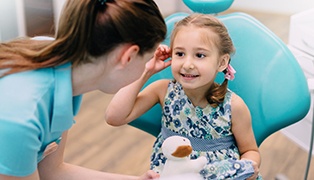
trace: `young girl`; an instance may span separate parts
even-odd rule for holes
[[[19,179],[28,180],[37,180],[41,179],[64,180],[108,179],[112,180],[135,179],[152,179],[158,177],[157,173],[149,171],[140,177],[112,174],[90,170],[63,162],[63,155],[66,143],[68,129],[73,125],[73,116],[78,112],[82,96],[81,95],[90,91],[99,90],[108,93],[114,93],[124,86],[129,84],[140,77],[143,72],[146,63],[153,55],[159,43],[163,41],[166,35],[166,26],[163,18],[156,4],[151,0],[68,0],[61,16],[55,38],[40,37],[17,39],[0,44],[0,180],[7,180]]]
[[[210,15],[193,14],[178,22],[173,31],[171,38],[171,51],[164,46],[160,47],[157,55],[163,53],[165,59],[171,56],[171,66],[174,80],[160,80],[153,83],[139,93],[141,88],[151,75],[165,68],[169,64],[151,61],[146,64],[146,68],[140,79],[119,91],[113,98],[106,111],[106,120],[109,124],[117,126],[128,123],[143,114],[157,103],[161,104],[163,110],[162,115],[162,129],[154,145],[151,160],[151,169],[160,173],[166,160],[161,150],[161,146],[165,138],[174,135],[181,135],[190,139],[193,147],[192,159],[202,156],[207,157],[208,163],[200,173],[206,179],[258,179],[260,156],[252,129],[250,112],[242,99],[227,88],[228,80],[233,80],[235,71],[230,64],[230,57],[234,51],[234,46],[225,26],[216,18]],[[225,80],[221,85],[214,82],[218,72],[225,72]]]

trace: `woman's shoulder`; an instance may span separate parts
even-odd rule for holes
[[[47,96],[47,98],[51,98],[51,95],[47,95],[47,93],[53,92],[54,88],[54,77],[53,79],[54,74],[52,69],[40,70],[27,71],[13,74],[0,78],[0,97],[1,101],[0,102],[1,112],[12,111],[16,110],[16,111],[20,110],[21,111],[16,113],[21,114],[26,114],[27,110],[36,108],[39,99],[44,98],[42,97]]]
[[[1,92],[6,91],[8,91],[6,93],[12,92],[13,93],[19,94],[18,92],[23,93],[21,92],[28,93],[30,92],[28,91],[36,91],[41,92],[43,87],[44,88],[53,84],[54,78],[54,69],[52,68],[43,68],[45,69],[40,69],[16,73],[0,78],[0,82]]]
[[[10,128],[12,131],[21,132],[26,132],[33,128],[37,127],[39,122],[37,117],[46,113],[50,113],[48,104],[43,102],[53,102],[53,98],[52,93],[54,88],[52,78],[40,71],[28,71],[24,72],[8,75],[0,79],[0,122],[1,126]]]

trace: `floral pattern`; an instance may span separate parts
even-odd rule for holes
[[[228,179],[236,179],[243,180],[251,176],[254,172],[254,170],[251,162],[250,161],[242,160],[234,160],[228,159],[226,160],[216,161],[207,165],[208,166],[199,173],[204,177],[207,177],[207,179],[223,180]]]
[[[232,135],[231,128],[231,95],[232,93],[229,89],[223,102],[218,107],[214,108],[209,105],[204,108],[196,106],[196,108],[185,94],[180,84],[174,81],[170,81],[165,99],[164,101],[163,110],[162,122],[164,126],[172,131],[180,134],[184,136],[189,136],[204,139],[216,139]],[[195,159],[201,156],[205,156],[208,160],[208,165],[199,173],[206,179],[212,179],[213,175],[214,169],[218,167],[216,162],[224,160],[239,160],[240,157],[238,149],[234,142],[229,148],[215,151],[193,151],[191,155],[191,159]],[[161,134],[159,134],[156,141],[153,146],[153,152],[151,158],[151,169],[159,173],[160,173],[165,163],[166,159],[162,153],[161,146],[164,140]],[[238,173],[233,173],[235,178]],[[240,172],[239,171],[231,171],[233,172]],[[233,176],[230,173],[229,177]],[[223,167],[222,163],[220,167]],[[226,169],[225,167],[220,169]],[[229,176],[225,174],[224,176]]]

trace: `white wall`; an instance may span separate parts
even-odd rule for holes
[[[0,0],[0,41],[5,41],[14,38],[18,36],[24,36],[26,33],[24,11],[23,0]]]
[[[58,27],[59,18],[64,5],[66,1],[67,0],[53,0],[54,15],[54,19],[55,27]]]
[[[167,16],[175,12],[190,12],[189,8],[184,4],[182,0],[155,0],[155,1],[159,8],[161,12],[164,16]]]
[[[265,12],[276,13],[291,15],[308,9],[314,8],[314,0],[234,0],[234,3],[232,4],[230,8],[245,10],[249,10]],[[183,0],[155,0],[163,14],[168,15],[174,12],[183,11],[187,11],[188,9],[182,1]]]
[[[260,11],[266,12],[277,13],[286,14],[290,15],[309,9],[314,8],[314,0],[234,0],[234,2],[231,7],[231,8],[244,9]]]

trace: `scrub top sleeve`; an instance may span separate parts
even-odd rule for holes
[[[38,151],[41,147],[40,136],[40,128],[33,123],[22,123],[11,120],[0,119],[0,130],[1,134],[0,139],[0,174],[12,176],[26,176],[30,175],[36,171],[37,167],[37,159]],[[27,122],[32,122],[32,119]]]

